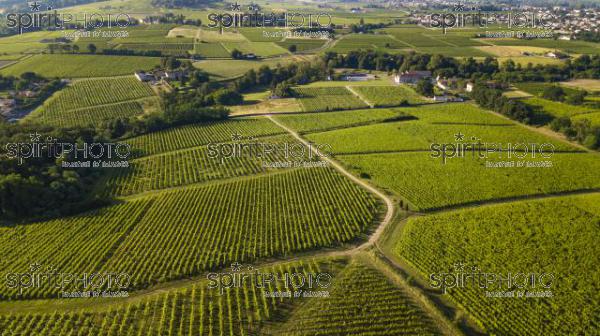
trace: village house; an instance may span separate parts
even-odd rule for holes
[[[440,89],[444,90],[448,90],[457,88],[458,84],[458,79],[456,78],[447,79],[440,76],[437,76],[436,80],[436,84]]]
[[[135,72],[134,75],[139,81],[144,82],[155,80],[155,78],[153,74],[152,73],[140,72]]]
[[[455,96],[445,95],[437,96],[439,95],[434,95],[433,100],[436,102],[463,102],[464,100],[463,98]]]
[[[431,71],[407,71],[403,73],[395,75],[394,80],[396,84],[415,84],[419,82],[419,81],[423,79],[427,79],[432,77]]]
[[[16,106],[16,102],[15,99],[5,98],[0,98],[0,114],[6,116],[7,116],[13,111]]]
[[[468,92],[472,92],[474,88],[474,84],[469,82],[469,83],[466,84],[465,91]]]
[[[375,79],[375,76],[371,74],[359,73],[348,73],[350,74],[346,74],[341,77],[341,80],[346,81],[366,81]]]

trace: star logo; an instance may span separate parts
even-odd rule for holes
[[[231,268],[233,272],[239,272],[241,270],[242,264],[238,263],[239,262],[234,262],[236,263],[231,264]]]
[[[463,272],[464,269],[466,265],[464,263],[460,262],[458,263],[456,263],[452,266],[454,266],[454,270],[458,272]]]
[[[465,8],[464,4],[463,4],[459,2],[460,3],[457,3],[454,7],[454,11],[464,11],[465,9]]]
[[[41,265],[39,263],[35,262],[34,263],[30,265],[30,270],[31,272],[35,272],[38,271],[41,267]]]
[[[232,133],[231,139],[232,137],[232,141],[239,141],[243,139],[242,135],[238,133],[234,133],[233,135]]]
[[[41,136],[41,134],[40,134],[36,132],[37,133],[30,134],[31,143],[32,142],[38,142],[40,140]]]
[[[460,132],[454,135],[455,139],[455,141],[463,141],[465,136],[464,134],[463,134],[459,131]]]
[[[236,2],[233,4],[231,4],[231,10],[234,11],[240,11],[241,9],[241,5]]]
[[[35,12],[40,11],[40,7],[41,7],[40,3],[39,3],[36,1],[35,1],[31,3],[30,2],[29,6],[31,10],[31,11]]]

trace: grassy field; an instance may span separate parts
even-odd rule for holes
[[[36,121],[46,124],[64,127],[80,125],[96,124],[106,118],[127,117],[142,113],[143,107],[139,99],[153,97],[154,92],[147,83],[143,83],[132,77],[118,77],[120,78],[89,79],[76,81],[65,88],[57,92],[42,105],[24,119],[30,121]],[[158,104],[154,99],[154,102],[145,101],[149,103]]]
[[[600,49],[597,44],[580,41],[570,41],[546,39],[534,39],[530,40],[520,39],[493,39],[487,41],[499,46],[520,46],[544,48],[557,49],[567,53],[582,54],[594,54],[598,53]]]
[[[477,266],[480,273],[495,273],[507,277],[507,272],[531,274],[554,274],[550,288],[528,286],[522,289],[490,283],[488,288],[481,288],[468,282],[464,285],[448,290],[449,296],[472,315],[485,329],[486,333],[502,335],[521,335],[530,331],[536,334],[594,334],[595,325],[590,322],[596,319],[597,303],[600,299],[596,286],[595,275],[600,265],[597,258],[588,257],[600,252],[595,240],[600,233],[597,223],[600,219],[600,195],[594,194],[584,196],[555,198],[538,201],[526,201],[482,207],[410,219],[398,239],[394,251],[417,268],[423,277],[429,278],[432,273],[451,272],[457,263],[466,263],[464,273],[470,273],[470,266]],[[552,291],[552,297],[526,298],[510,297],[500,298],[486,297],[486,291],[501,291],[508,292],[513,290],[533,292]],[[537,251],[534,253],[514,253],[516,247],[521,251]],[[551,277],[546,277],[543,283],[547,284]]]
[[[593,113],[589,113],[576,115],[572,117],[572,121],[585,120],[589,120],[591,126],[595,127],[600,126],[600,112],[595,112]]]
[[[138,70],[149,70],[160,64],[160,58],[131,56],[112,56],[90,55],[36,55],[0,70],[0,74],[18,76],[25,72],[34,72],[46,77],[74,78],[83,77],[100,77],[124,75],[129,75]]]
[[[574,80],[560,83],[564,86],[567,86],[582,89],[591,92],[599,92],[600,90],[600,80],[582,79],[576,79],[578,80]]]

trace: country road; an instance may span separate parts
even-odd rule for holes
[[[359,250],[367,248],[375,244],[387,226],[391,222],[394,212],[394,203],[391,198],[364,181],[349,172],[339,163],[329,157],[324,156],[322,158],[334,167],[338,171],[350,179],[357,184],[374,194],[385,202],[387,210],[385,216],[375,231],[370,237],[369,240],[353,249],[354,250]],[[294,131],[283,124],[276,120],[270,115],[266,115],[267,118],[286,131],[295,138],[313,151],[316,155],[320,154],[317,149],[311,146],[307,141]]]

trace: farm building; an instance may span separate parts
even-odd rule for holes
[[[436,102],[463,102],[464,100],[463,98],[454,96],[444,95],[440,96],[434,95],[433,100]]]
[[[155,79],[154,75],[150,73],[140,72],[135,72],[134,74],[137,79],[142,82],[145,82],[150,81]]]
[[[421,79],[425,79],[433,77],[432,76],[431,71],[408,71],[401,74],[396,74],[394,80],[396,84],[399,84],[403,83],[406,84],[415,84],[421,80]]]
[[[342,80],[347,81],[366,81],[375,79],[375,76],[371,74],[357,73],[351,73],[345,75],[341,77]]]

